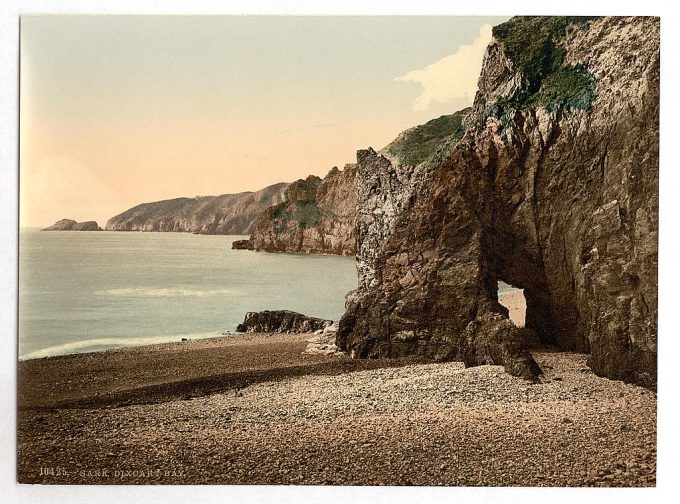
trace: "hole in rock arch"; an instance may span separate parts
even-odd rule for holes
[[[498,299],[499,303],[509,310],[509,318],[517,327],[524,327],[526,320],[526,308],[527,306],[524,294],[524,290],[513,286],[502,281],[498,281]]]

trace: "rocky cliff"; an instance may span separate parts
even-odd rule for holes
[[[356,166],[348,163],[343,170],[333,167],[323,180],[315,176],[310,176],[292,183],[286,190],[285,201],[268,209],[255,222],[250,240],[255,250],[261,250],[271,252],[318,253],[344,255],[354,255],[356,251],[354,231],[354,224],[356,209]]]
[[[250,240],[255,249],[274,252],[326,253],[344,255],[354,255],[356,251],[355,231],[369,235],[364,228],[355,226],[356,216],[368,212],[370,224],[381,225],[390,215],[373,214],[374,210],[380,212],[382,208],[357,205],[357,193],[370,192],[375,185],[364,180],[358,185],[356,177],[357,165],[348,163],[342,171],[335,166],[323,180],[313,176],[293,183],[287,190],[285,202],[268,210],[257,221]],[[396,177],[395,182],[402,185],[412,178],[419,178],[419,173],[431,166],[431,159],[452,142],[459,140],[465,130],[461,121],[467,110],[443,116],[403,132],[381,152],[386,158],[391,160],[397,171],[393,174],[386,172],[383,176]],[[399,212],[403,202],[399,202],[393,211]],[[378,240],[380,234],[372,233]],[[364,241],[364,246],[368,249],[368,242]],[[380,215],[384,219],[375,219]]]
[[[43,231],[101,231],[102,229],[98,225],[96,221],[87,221],[78,223],[77,221],[70,219],[61,219],[51,226],[43,229]]]
[[[461,121],[471,109],[465,109],[450,115],[444,116],[403,132],[392,142],[378,153],[371,149],[358,152],[357,177],[356,183],[357,197],[357,214],[356,218],[357,252],[360,288],[365,289],[373,285],[375,275],[375,262],[384,242],[393,230],[398,216],[409,211],[415,200],[417,194],[429,180],[432,172],[455,144],[462,138],[465,131]]]
[[[198,196],[194,198],[181,198],[141,204],[111,218],[104,229],[114,231],[163,231],[186,232],[205,234],[250,234],[254,220],[268,208],[284,201],[284,193],[289,184],[278,183],[258,191],[216,196]]]
[[[597,374],[651,386],[656,382],[659,66],[659,18],[606,18],[522,17],[494,27],[494,38],[487,49],[474,106],[464,119],[466,129],[462,138],[439,144],[428,161],[396,159],[389,152],[359,151],[357,158],[358,213],[356,223],[359,288],[351,295],[338,332],[337,345],[358,357],[418,354],[435,359],[464,360],[468,366],[487,363],[503,364],[510,373],[534,379],[540,372],[525,347],[531,333],[562,350],[591,352],[590,365]],[[517,329],[507,319],[507,311],[497,303],[497,282],[501,280],[524,289],[527,304],[526,329]]]

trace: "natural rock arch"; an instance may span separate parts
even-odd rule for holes
[[[357,170],[358,209],[356,223],[359,289],[351,296],[338,333],[337,345],[361,357],[419,354],[434,359],[463,359],[467,364],[502,363],[510,373],[529,377],[540,372],[525,349],[527,335],[510,324],[497,300],[497,281],[501,279],[524,289],[527,302],[526,329],[535,331],[541,341],[569,351],[591,352],[590,365],[596,373],[652,386],[656,379],[656,344],[658,199],[659,27],[657,18],[605,18],[592,23],[589,29],[574,28],[561,43],[564,60],[599,79],[593,93],[594,102],[581,110],[560,106],[552,110],[542,106],[501,107],[525,82],[500,42],[492,42],[487,51],[474,107],[466,119],[468,127],[463,139],[443,150],[439,155],[415,167],[405,166],[387,152],[359,151]],[[635,54],[636,65],[621,64]],[[488,112],[503,109],[501,117]]]

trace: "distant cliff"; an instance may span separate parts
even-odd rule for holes
[[[181,198],[140,204],[108,220],[104,229],[112,231],[160,231],[189,232],[203,234],[250,234],[254,220],[266,209],[283,201],[287,183],[278,183],[258,191],[216,196],[200,196],[193,198]]]
[[[468,365],[501,364],[512,374],[534,379],[541,371],[526,350],[532,331],[542,342],[566,351],[590,352],[589,365],[596,374],[651,386],[656,383],[659,100],[659,18],[619,18],[518,17],[494,28],[493,39],[486,52],[473,108],[464,119],[465,131],[461,139],[429,149],[430,159],[412,168],[403,162],[418,163],[424,155],[409,148],[378,153],[371,149],[359,151],[357,158],[358,213],[356,223],[359,289],[349,297],[347,310],[339,324],[337,346],[357,357],[381,357],[419,354],[433,359],[462,360]],[[499,279],[523,289],[526,300],[526,329],[515,328],[496,299]]]
[[[100,231],[103,229],[98,226],[97,221],[87,221],[78,223],[74,220],[70,219],[63,219],[58,221],[53,225],[43,229],[43,231]]]
[[[349,164],[341,171],[335,166],[323,180],[315,176],[310,176],[292,183],[286,190],[285,201],[266,210],[257,220],[253,228],[251,239],[254,249],[272,252],[317,253],[344,255],[354,255],[356,251],[354,231],[354,222],[356,210],[356,165]]]

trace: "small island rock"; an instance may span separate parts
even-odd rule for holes
[[[78,223],[77,221],[70,219],[61,219],[51,226],[43,229],[45,231],[100,231],[103,229],[99,227],[96,221],[87,221]]]

